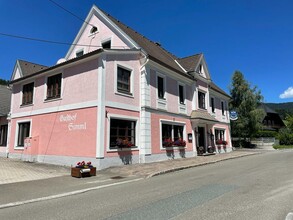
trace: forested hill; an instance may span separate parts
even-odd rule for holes
[[[287,114],[293,115],[293,102],[288,102],[286,103],[266,103],[267,106],[272,109],[278,113],[279,113],[280,117],[284,120]]]

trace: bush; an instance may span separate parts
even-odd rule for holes
[[[241,140],[232,140],[232,146],[234,147],[238,147],[251,148],[251,145],[249,141]]]
[[[275,131],[258,131],[254,136],[255,138],[266,137],[277,137],[278,133]]]
[[[278,135],[278,137],[280,145],[293,145],[293,133],[291,133],[289,129],[285,128],[286,129],[281,129]]]

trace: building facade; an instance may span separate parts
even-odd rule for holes
[[[162,160],[200,155],[210,152],[228,152],[232,150],[230,134],[229,113],[227,107],[230,97],[212,82],[203,54],[198,54],[183,58],[176,57],[165,50],[159,44],[149,40],[98,8],[93,6],[65,58],[60,59],[56,65],[48,67],[24,61],[17,61],[11,78],[12,96],[9,143],[7,149],[9,156],[31,161],[68,165],[74,165],[81,160],[90,161],[100,169],[115,165],[134,163],[142,163]]]

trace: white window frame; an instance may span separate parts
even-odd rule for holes
[[[111,50],[113,47],[112,42],[113,42],[112,38],[114,37],[109,37],[107,38],[106,38],[102,40],[101,41],[101,45],[100,45],[102,49],[104,47],[102,45],[107,42],[110,41],[111,43]]]
[[[174,126],[174,125],[183,126],[183,136],[184,142],[185,140],[187,144],[186,127],[186,122],[179,121],[175,121],[163,119],[160,119],[160,138],[159,136],[160,140],[160,150],[164,150],[168,149],[167,150],[171,148],[173,149],[182,148],[186,148],[187,146],[184,147],[180,146],[164,147],[163,148],[162,137],[162,124],[166,124]],[[173,136],[174,134],[172,133],[172,141],[174,137]]]
[[[30,124],[30,128],[29,137],[31,137],[32,129],[32,119],[25,119],[23,120],[17,120],[16,123],[16,130],[15,134],[14,147],[15,150],[23,150],[24,148],[24,146],[19,146],[17,145],[19,132],[19,124],[24,123],[25,123],[29,122]]]
[[[178,103],[181,105],[186,105],[186,85],[184,83],[178,82],[178,87],[177,85],[178,91]],[[184,99],[183,103],[180,103],[180,91],[179,86],[182,86],[183,88],[183,99]]]
[[[94,27],[91,27],[89,33],[89,37],[90,37],[98,33],[99,33],[99,27],[95,25],[94,25],[97,29],[95,32],[91,33],[91,32],[93,28]]]
[[[227,141],[226,133],[226,129],[225,128],[215,127],[214,130],[214,139],[215,143],[217,139],[216,136],[216,130],[224,131],[224,140],[222,141]]]
[[[114,92],[115,94],[133,98],[134,96],[134,71],[133,67],[129,66],[129,65],[118,62],[115,62],[114,68]],[[126,70],[130,71],[130,91],[129,95],[128,93],[119,92],[117,87],[118,73],[118,67],[119,67]]]
[[[156,74],[156,98],[162,100],[167,100],[167,94],[166,96],[167,92],[166,84],[167,86],[166,81],[166,75],[162,74],[158,72]],[[158,93],[158,77],[164,78],[163,79],[164,92],[164,96],[163,98],[159,98]]]
[[[84,52],[84,48],[82,48],[75,51],[75,57],[81,57],[76,55],[79,54],[77,53],[83,52],[83,55],[81,55],[82,57],[85,53]]]
[[[216,98],[214,96],[210,96],[210,108],[211,114],[215,115],[216,113],[216,104],[215,106],[216,102]],[[214,101],[214,112],[212,106],[212,100],[211,102],[212,98]]]
[[[127,151],[135,151],[139,150],[140,140],[139,140],[140,122],[139,117],[135,117],[122,115],[114,114],[108,114],[107,117],[107,142],[106,140],[107,146],[107,152]],[[118,119],[123,120],[136,121],[136,126],[135,130],[136,134],[135,141],[135,147],[128,149],[124,148],[120,149],[111,149],[110,146],[110,123],[111,119]]]
[[[197,105],[198,109],[203,110],[207,110],[208,105],[207,100],[207,92],[202,90],[199,90],[198,88],[197,95]],[[203,93],[205,96],[204,101],[205,99],[205,106],[204,107],[206,108],[200,108],[199,101],[199,93]]]
[[[226,116],[226,102],[223,100],[221,100],[221,114],[223,117]],[[223,104],[223,109],[222,106],[222,102]]]
[[[63,91],[64,79],[64,75],[62,71],[59,72],[50,74],[51,75],[46,76],[45,80],[44,89],[44,103],[54,101],[61,100],[63,96]],[[47,85],[49,76],[50,77],[55,75],[59,75],[57,74],[61,74],[61,88],[60,93],[61,93],[59,98],[57,98],[47,99],[47,91],[48,87]]]

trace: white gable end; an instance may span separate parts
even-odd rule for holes
[[[87,17],[86,20],[87,23],[84,23],[76,37],[66,56],[66,60],[71,59],[79,55],[85,54],[90,52],[101,48],[107,44],[112,49],[129,49],[135,47],[135,45],[128,36],[125,35],[116,25],[111,22],[109,18],[94,5]]]
[[[18,62],[17,62],[14,68],[14,70],[11,77],[11,81],[14,80],[18,79],[19,78],[23,77],[23,75],[19,66]]]
[[[209,80],[211,79],[208,69],[207,65],[203,56],[202,56],[198,64],[195,69],[195,72],[202,77]]]

